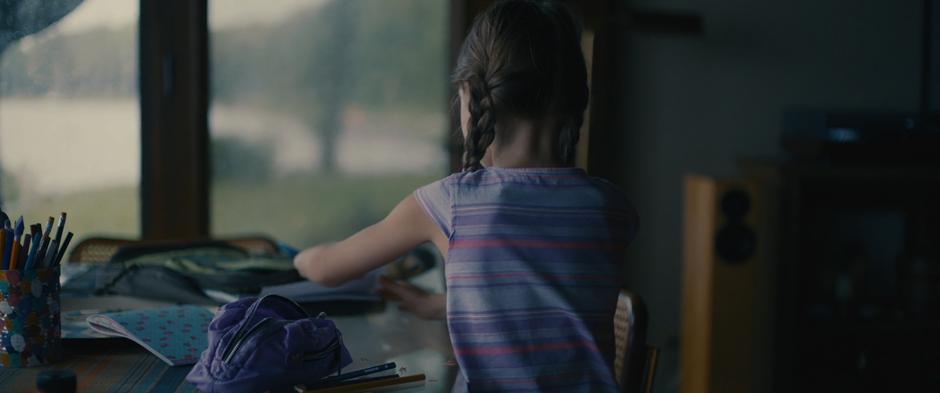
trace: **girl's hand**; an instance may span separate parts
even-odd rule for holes
[[[400,302],[399,309],[405,311],[410,312],[423,319],[432,320],[443,320],[446,316],[446,299],[444,294],[430,293],[418,287],[403,281],[394,281],[382,276],[379,280],[380,287],[378,291],[380,295],[388,299]]]

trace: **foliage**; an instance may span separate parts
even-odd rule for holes
[[[223,181],[234,179],[250,182],[259,182],[269,177],[272,173],[274,149],[270,143],[258,142],[253,141],[249,142],[239,138],[224,136],[215,136],[211,142],[212,176],[214,180]]]

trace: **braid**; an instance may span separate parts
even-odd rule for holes
[[[468,80],[469,99],[468,108],[470,115],[466,139],[464,143],[464,153],[463,162],[464,170],[472,171],[482,168],[481,162],[488,148],[495,138],[496,117],[490,88],[483,77],[478,74]]]

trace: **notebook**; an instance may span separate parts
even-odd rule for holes
[[[133,340],[171,366],[196,364],[200,355],[208,346],[207,334],[208,326],[213,316],[212,312],[201,306],[184,305],[151,309],[143,309],[92,315],[87,318],[88,325],[95,331],[107,336],[124,337]]]

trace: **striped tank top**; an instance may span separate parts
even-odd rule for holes
[[[449,239],[449,252],[445,259],[447,295],[447,325],[460,371],[455,391],[515,391],[614,392],[618,390],[611,368],[614,348],[613,316],[620,287],[619,268],[625,247],[634,236],[637,225],[636,213],[624,194],[610,183],[589,176],[579,168],[487,168],[476,171],[457,173],[418,189],[414,194],[420,205]]]

